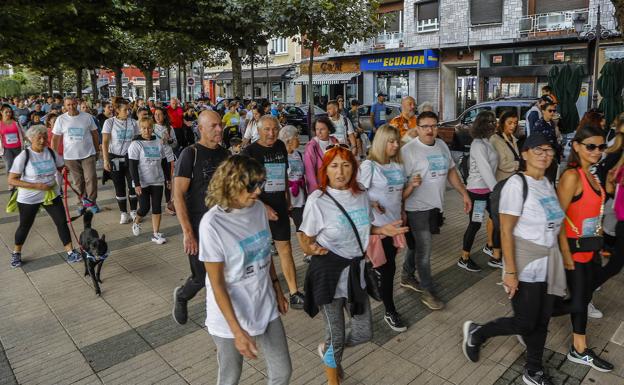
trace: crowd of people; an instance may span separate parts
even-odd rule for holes
[[[221,112],[206,106],[183,106],[174,98],[167,107],[118,99],[92,107],[71,97],[47,100],[45,104],[17,99],[1,106],[0,134],[9,180],[21,216],[10,265],[20,267],[22,247],[41,204],[53,219],[71,263],[81,260],[70,238],[61,193],[60,170],[65,166],[79,197],[78,210],[98,212],[96,161],[101,158],[106,179],[113,180],[122,225],[131,223],[132,234],[140,235],[141,223],[151,209],[153,243],[167,242],[160,229],[163,195],[167,212],[176,215],[182,228],[184,253],[188,255],[191,276],[174,291],[173,319],[181,325],[188,321],[187,302],[206,286],[206,326],[217,347],[220,384],[238,384],[244,358],[257,358],[258,346],[263,350],[270,384],[288,384],[292,368],[281,317],[290,308],[303,310],[312,318],[320,312],[325,325],[325,339],[317,345],[329,385],[339,384],[343,376],[342,361],[345,349],[371,340],[373,331],[370,297],[383,303],[385,324],[398,333],[408,329],[393,298],[397,255],[405,248],[399,286],[414,292],[426,307],[436,312],[446,307],[431,271],[434,235],[444,231],[445,198],[449,184],[459,195],[468,221],[456,266],[473,273],[483,270],[471,257],[477,232],[486,222],[488,267],[501,270],[503,286],[511,301],[514,315],[482,323],[465,321],[463,347],[467,359],[478,361],[481,346],[491,337],[514,334],[527,349],[524,383],[540,385],[552,384],[541,360],[551,317],[569,315],[572,325],[572,342],[567,360],[607,372],[614,366],[588,347],[588,317],[604,316],[591,303],[593,292],[623,269],[624,254],[624,114],[617,117],[610,132],[600,112],[588,112],[575,132],[569,159],[563,159],[559,133],[554,123],[557,106],[555,95],[544,95],[527,115],[527,136],[518,141],[519,116],[510,110],[497,117],[490,110],[479,113],[471,127],[472,142],[468,160],[468,173],[465,184],[448,145],[438,137],[438,117],[430,104],[417,110],[414,98],[404,96],[400,115],[388,121],[385,115],[383,92],[371,109],[371,137],[361,128],[356,101],[348,111],[343,99],[327,101],[327,115],[315,119],[308,142],[301,149],[299,129],[285,123],[283,106],[252,102],[243,108],[237,99],[223,104]],[[304,281],[299,282],[291,241],[292,224],[307,265]],[[286,286],[283,290],[272,258],[274,246]],[[559,164],[565,160],[566,168],[559,176]]]

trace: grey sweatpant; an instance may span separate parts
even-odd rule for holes
[[[253,337],[256,341],[262,351],[266,362],[268,378],[267,385],[288,385],[291,375],[292,369],[285,332],[280,317],[270,322],[264,334]],[[217,385],[234,385],[238,384],[241,376],[243,357],[236,348],[233,338],[223,338],[211,335],[217,347],[217,357],[219,369],[217,383]]]
[[[370,341],[372,337],[372,318],[368,296],[367,296],[364,312],[365,313],[351,317],[351,328],[348,334],[346,330],[345,313],[347,302],[345,298],[334,299],[331,303],[320,307],[325,323],[326,333],[325,348],[323,352],[323,361],[326,366],[333,368],[339,367],[342,359],[342,355],[345,347],[352,347]]]

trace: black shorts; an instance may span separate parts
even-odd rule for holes
[[[276,241],[290,241],[291,237],[290,223],[286,201],[282,202],[272,202],[267,204],[275,210],[278,216],[278,221],[273,221],[269,220],[269,224],[273,240]]]
[[[300,230],[299,229],[302,223],[302,219],[304,208],[305,207],[293,207],[293,208],[290,213],[290,216],[293,220],[295,227],[296,232],[300,232]]]

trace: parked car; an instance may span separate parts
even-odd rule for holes
[[[370,115],[371,105],[366,104],[362,105],[358,108],[359,118],[359,123],[366,133],[371,132],[373,128],[371,124]],[[401,107],[400,103],[386,102],[386,118],[387,122],[399,115],[401,111]]]
[[[459,117],[454,120],[441,122],[438,131],[438,136],[446,142],[452,150],[459,151],[464,151],[471,143],[472,139],[469,133],[470,128],[476,117],[480,112],[488,110],[494,112],[497,118],[504,112],[508,110],[515,110],[519,117],[519,126],[516,135],[519,139],[524,138],[525,134],[525,115],[537,100],[536,98],[504,98],[485,102],[477,104],[467,109],[461,113]]]
[[[308,118],[309,105],[305,104],[292,104],[284,103],[284,109],[286,113],[286,117],[287,123],[294,126],[298,128],[300,134],[309,135],[308,124]],[[322,116],[327,116],[327,113],[321,108],[317,106],[314,106],[314,114],[312,118],[312,121]]]

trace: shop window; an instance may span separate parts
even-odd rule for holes
[[[417,32],[424,32],[435,31],[439,30],[439,1],[422,1],[414,4],[415,10],[415,15],[417,27]]]
[[[470,11],[471,23],[472,25],[495,24],[501,24],[503,16],[503,0],[470,0]]]
[[[568,11],[571,10],[588,8],[589,4],[589,0],[535,0],[535,14],[544,14],[554,12]]]
[[[383,92],[387,94],[389,102],[400,102],[403,96],[407,96],[409,93],[409,76],[407,71],[400,71],[395,72],[377,72],[377,92]]]
[[[521,66],[528,66],[532,64],[531,60],[532,54],[530,53],[520,53],[522,54],[518,54],[518,65]]]
[[[287,42],[286,38],[280,38],[272,38],[270,42],[270,44],[271,50],[275,52],[275,54],[287,54],[288,52]]]
[[[515,63],[513,63],[513,59],[514,55],[511,53],[502,53],[498,54],[492,54],[488,56],[490,56],[490,60],[489,61],[490,67],[505,66],[511,66]]]

